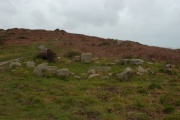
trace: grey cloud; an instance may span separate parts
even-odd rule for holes
[[[180,27],[180,0],[90,0],[29,0],[0,0],[0,14],[1,16],[0,27],[6,29],[8,28],[19,27],[35,29],[53,29],[57,28],[64,29],[70,32],[80,33],[89,35],[93,35],[101,37],[119,39],[123,39],[134,40],[145,44],[166,47],[176,48],[180,48],[180,33],[179,35]]]

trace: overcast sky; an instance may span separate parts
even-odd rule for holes
[[[0,0],[0,28],[4,29],[15,28],[42,29],[53,30],[57,28],[66,30],[68,32],[83,34],[101,37],[106,38],[110,38],[122,40],[130,40],[139,42],[143,44],[172,48],[180,48],[180,0]]]

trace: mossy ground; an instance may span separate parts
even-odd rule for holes
[[[14,69],[10,69],[7,64],[4,68],[5,69],[0,71],[0,119],[5,120],[45,120],[49,119],[68,120],[120,120],[124,120],[128,119],[133,120],[162,120],[160,119],[169,120],[180,120],[180,66],[178,65],[173,70],[173,76],[162,72],[164,63],[155,63],[151,65],[146,63],[141,67],[150,68],[150,72],[141,76],[134,75],[130,82],[120,82],[114,75],[119,72],[120,72],[129,65],[110,65],[112,68],[111,72],[114,74],[109,80],[103,80],[101,77],[90,79],[85,78],[77,79],[72,76],[66,79],[60,79],[54,76],[48,77],[36,77],[33,73],[33,69],[26,68],[24,63],[21,68]],[[37,52],[38,43],[31,46],[0,46],[0,59],[1,61],[19,57],[24,57],[23,61],[33,60],[37,63],[41,63],[41,60],[35,60],[34,57]],[[104,59],[100,60],[100,64],[90,63],[92,64],[86,64],[79,62],[66,63],[67,58],[62,58],[58,63],[51,63],[48,65],[55,65],[59,68],[67,68],[72,72],[79,76],[83,73],[86,73],[91,66],[104,66],[108,62],[112,62],[112,59]],[[48,46],[56,52],[64,54],[67,51],[59,51],[59,48],[54,48],[50,45]],[[135,70],[136,66],[129,66]]]

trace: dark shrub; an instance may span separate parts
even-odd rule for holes
[[[52,50],[48,49],[47,50],[47,51],[40,52],[37,56],[37,58],[41,59],[46,60],[49,62],[56,62],[56,52],[55,54]]]

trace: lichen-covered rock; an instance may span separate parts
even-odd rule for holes
[[[91,63],[92,61],[92,54],[90,53],[82,53],[81,56],[81,61],[85,63]]]
[[[133,70],[132,69],[128,67],[128,68],[125,69],[124,72],[119,73],[115,76],[121,81],[129,81],[130,79],[133,75]]]
[[[34,68],[35,66],[35,62],[31,61],[27,61],[29,62],[26,62],[26,67],[30,68]]]
[[[66,77],[68,77],[70,74],[69,70],[65,68],[64,69],[60,69],[56,71],[56,73],[57,77],[61,78]]]
[[[22,67],[21,66],[23,65],[19,62],[11,62],[10,64],[10,68]]]

